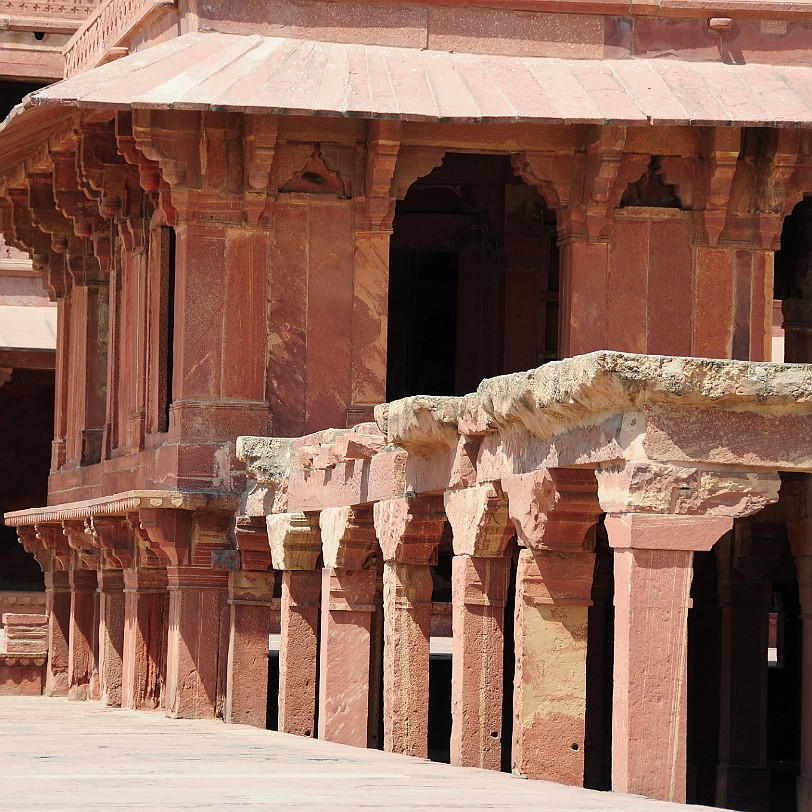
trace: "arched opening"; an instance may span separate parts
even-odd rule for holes
[[[464,394],[473,390],[484,377],[533,368],[558,357],[558,262],[555,215],[535,189],[527,185],[513,173],[509,156],[448,153],[441,166],[414,184],[396,207],[390,253],[387,400],[414,394]]]

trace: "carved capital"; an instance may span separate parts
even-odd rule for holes
[[[395,208],[395,176],[400,148],[402,122],[379,120],[373,120],[369,124],[365,158],[364,195],[356,198],[356,220],[355,227],[357,231],[391,231]]]
[[[169,567],[183,566],[189,563],[192,555],[192,515],[190,511],[167,509],[143,509],[138,511],[138,521],[145,534],[144,539],[152,551],[156,554],[161,566]]]
[[[445,491],[444,499],[445,511],[453,532],[453,546],[455,555],[468,555],[474,557],[501,557],[507,554],[509,543],[514,534],[513,525],[508,514],[508,499],[492,483],[479,486]]]
[[[133,529],[127,520],[122,517],[111,517],[95,516],[90,519],[90,529],[96,542],[102,551],[102,568],[115,569],[132,568],[135,564],[135,537]]]
[[[36,536],[53,557],[56,565],[55,569],[66,573],[70,568],[70,564],[72,556],[72,552],[67,539],[59,525],[51,525],[35,524]]]
[[[589,532],[598,521],[603,510],[599,504],[595,476],[590,469],[543,469],[526,474],[513,475],[503,479],[502,485],[508,497],[510,517],[515,525],[520,545],[534,549],[594,550],[594,534]]]
[[[302,513],[271,514],[267,518],[268,538],[273,566],[277,570],[312,570],[317,568],[322,549],[317,515]]]
[[[704,232],[708,245],[716,246],[726,223],[728,208],[741,150],[741,129],[737,127],[716,127],[706,129],[703,156],[698,162],[697,173],[697,208],[696,220],[698,231]]]
[[[378,548],[371,507],[338,507],[322,510],[319,517],[324,567],[330,569],[368,569],[376,566]]]
[[[241,570],[265,572],[271,568],[271,556],[268,539],[267,523],[264,516],[237,516],[235,531],[236,545],[240,558]]]
[[[444,497],[429,495],[382,500],[374,504],[373,512],[375,529],[383,555],[384,561],[392,561],[409,564],[435,564],[437,559],[437,552],[445,522]]]
[[[76,552],[75,561],[79,568],[89,570],[98,570],[100,561],[99,548],[85,520],[62,521],[62,531],[68,542],[69,547]]]
[[[777,473],[716,469],[633,461],[622,465],[599,465],[596,472],[600,505],[608,513],[651,513],[739,518],[751,515],[777,500],[781,481]]]

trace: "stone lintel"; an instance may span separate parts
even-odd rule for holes
[[[515,526],[520,544],[532,549],[562,549],[575,550],[594,547],[594,537],[589,531],[599,520],[602,510],[598,501],[596,480],[592,469],[561,469],[542,469],[526,474],[519,474],[503,478],[502,485],[508,497],[510,516]]]
[[[733,528],[733,518],[725,516],[667,515],[632,513],[624,514],[608,514],[605,521],[610,547],[617,549],[635,549],[683,551],[709,551],[719,539]]]
[[[468,555],[474,557],[501,557],[507,555],[508,545],[515,531],[508,515],[508,505],[506,496],[491,482],[477,487],[455,489],[446,491],[444,498],[445,511],[453,532],[453,546],[455,555]]]
[[[383,555],[384,561],[408,564],[436,564],[437,552],[445,520],[443,497],[438,495],[386,499],[375,503],[373,510],[375,529]]]
[[[321,511],[319,521],[320,525],[324,567],[328,569],[342,569],[347,570],[375,568],[378,548],[373,519],[373,511],[371,506],[365,507],[344,507],[328,508]]]
[[[316,514],[299,512],[293,513],[272,514],[267,517],[267,529],[273,569],[278,570],[313,570],[317,568],[319,557],[322,551],[318,518]]]

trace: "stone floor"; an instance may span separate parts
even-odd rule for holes
[[[593,792],[472,769],[457,769],[425,761],[209,721],[169,721],[161,713],[130,712],[59,699],[0,697],[0,810],[46,810],[225,809],[258,810],[279,809],[338,810],[521,809],[545,812],[618,812],[663,812],[685,808],[629,796]]]

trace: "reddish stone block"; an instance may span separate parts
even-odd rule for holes
[[[730,358],[733,335],[733,270],[731,257],[726,250],[696,247],[694,331],[693,354],[699,357],[720,358]]]
[[[249,724],[264,729],[267,721],[268,639],[271,629],[271,619],[275,572],[234,571],[229,574],[229,589],[230,625],[224,719],[227,723]]]
[[[47,615],[49,620],[48,625],[48,656],[46,673],[45,694],[49,696],[66,696],[68,691],[68,668],[71,604],[71,594],[67,572],[54,571],[45,573]]]
[[[649,243],[651,225],[648,219],[625,217],[616,218],[609,256],[606,315],[606,349],[640,353],[646,352],[647,340],[647,311],[649,255],[653,247]]]
[[[384,625],[384,750],[426,758],[428,746],[429,650],[433,585],[430,566],[387,561],[384,566],[383,591]]]
[[[123,680],[122,689],[122,707],[133,709],[155,709],[162,703],[166,672],[166,657],[168,610],[167,574],[164,568],[134,568],[124,570],[125,588],[125,629],[122,659]]]
[[[94,698],[94,683],[98,686],[98,674],[96,657],[98,642],[98,616],[97,572],[92,570],[72,569],[69,574],[69,581],[71,589],[70,624],[68,661],[68,695],[70,699],[83,700]]]
[[[282,575],[280,659],[279,705],[279,731],[313,738],[315,733],[319,614],[322,574],[318,571],[284,571]]]
[[[102,703],[111,706],[122,706],[123,659],[125,628],[125,610],[124,575],[122,570],[99,570],[98,575],[99,597],[99,660],[98,664],[101,699]]]
[[[560,317],[562,326],[560,357],[567,357],[606,348],[607,304],[608,249],[607,243],[587,243],[573,240],[562,246],[560,256],[562,284],[562,293],[566,298],[562,301]]]
[[[458,766],[469,766],[498,770],[501,766],[502,738],[502,682],[505,624],[505,606],[511,562],[509,558],[473,558],[467,555],[455,555],[453,559],[452,586],[453,620],[452,703],[451,763]]]
[[[228,628],[227,599],[228,572],[200,567],[179,566],[167,568],[169,595],[169,618],[167,652],[166,697],[166,714],[173,718],[213,718],[223,713],[221,703],[225,688],[219,666],[221,655],[224,666],[227,659],[227,632]]]
[[[517,572],[515,633],[516,667],[514,682],[514,719],[512,763],[514,772],[533,778],[539,778],[577,786],[583,785],[586,700],[586,663],[588,632],[588,619],[594,562],[594,553],[521,550]]]
[[[319,659],[319,738],[340,743],[363,747],[367,747],[370,695],[370,662],[371,632],[377,586],[377,569],[361,570],[331,570],[324,568],[322,577],[321,636]]]

